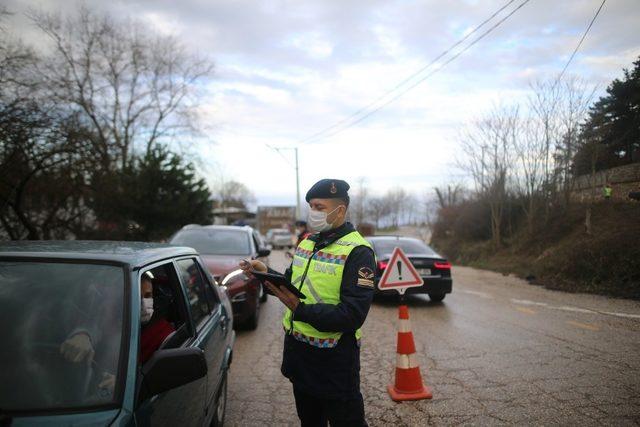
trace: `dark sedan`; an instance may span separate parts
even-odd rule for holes
[[[443,257],[438,254],[431,248],[420,240],[413,238],[394,236],[371,236],[366,239],[373,245],[377,261],[375,280],[377,294],[388,295],[396,294],[396,290],[379,290],[377,284],[388,264],[390,256],[395,247],[400,247],[407,256],[422,278],[424,282],[423,286],[407,288],[406,294],[428,294],[432,301],[442,301],[448,293],[452,293],[451,264]]]

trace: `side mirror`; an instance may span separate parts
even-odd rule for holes
[[[259,249],[257,255],[259,257],[266,257],[270,255],[271,251],[271,249],[263,248],[261,249]]]
[[[146,362],[142,368],[142,379],[140,390],[139,401],[163,392],[183,385],[203,377],[207,375],[207,366],[203,351],[198,348],[179,348],[177,349],[171,349],[159,350],[154,353],[150,360]]]

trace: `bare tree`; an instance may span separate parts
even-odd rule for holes
[[[255,202],[255,196],[247,186],[240,182],[232,180],[228,181],[220,179],[214,187],[214,195],[216,206],[222,208],[235,207],[245,209]]]
[[[474,181],[479,197],[486,198],[491,210],[491,222],[492,240],[495,247],[500,246],[502,238],[501,233],[503,222],[504,207],[507,196],[507,188],[513,161],[513,152],[512,148],[518,132],[519,108],[517,106],[511,107],[498,107],[493,108],[486,117],[473,122],[462,135],[461,147],[464,157],[458,160],[459,167],[470,175]]]
[[[445,188],[435,187],[434,190],[436,194],[439,209],[440,208],[444,208],[458,204],[461,200],[462,194],[462,188],[460,184],[448,184]]]
[[[564,80],[561,85],[558,114],[559,129],[562,136],[555,149],[556,168],[563,194],[563,204],[568,205],[572,189],[573,191],[574,172],[571,167],[579,142],[581,126],[587,116],[588,110],[597,89],[597,85],[589,85],[582,79],[575,77],[571,77]]]
[[[356,226],[366,222],[367,216],[367,204],[369,200],[369,191],[366,185],[368,180],[364,177],[359,177],[356,182],[357,182],[357,189],[355,194],[351,201],[351,207],[350,211]]]
[[[173,37],[151,35],[141,24],[116,22],[106,15],[97,15],[82,6],[76,16],[63,20],[58,16],[41,12],[33,12],[29,15],[35,24],[53,42],[53,52],[39,71],[50,98],[82,113],[85,122],[95,133],[95,149],[105,170],[114,167],[124,168],[131,159],[132,153],[139,149],[149,152],[158,142],[179,132],[191,132],[195,130],[196,99],[195,84],[212,73],[213,65],[208,61],[194,57]]]
[[[369,209],[369,216],[373,219],[376,229],[380,229],[381,221],[390,213],[390,207],[386,198],[382,197],[371,197],[368,205]]]

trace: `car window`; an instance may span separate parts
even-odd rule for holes
[[[192,315],[195,324],[197,325],[210,314],[210,309],[208,301],[206,283],[196,262],[193,258],[178,260],[176,263],[183,283],[186,288]]]
[[[158,349],[179,348],[193,335],[188,322],[187,310],[179,281],[173,263],[170,262],[142,271],[140,275],[141,297],[144,298],[149,289],[149,284],[151,285],[153,313],[150,319],[141,319],[140,332],[140,341],[138,362],[143,365]],[[145,309],[141,300],[140,305],[142,318],[142,313]],[[149,282],[143,285],[144,281]]]
[[[123,325],[125,301],[125,271],[120,266],[65,262],[28,262],[0,261],[0,320],[4,328],[0,350],[0,408],[4,411],[21,411],[71,409],[112,404],[119,389],[117,382],[123,337]],[[105,378],[111,378],[109,386],[102,384]]]
[[[217,292],[213,289],[213,285],[211,276],[207,274],[205,269],[203,269],[201,264],[197,263],[199,269],[203,280],[205,292],[210,310],[210,312],[214,312],[220,304],[220,300]]]
[[[374,240],[373,244],[375,251],[378,255],[383,255],[392,253],[395,247],[400,247],[406,254],[421,254],[427,256],[436,256],[436,252],[424,243],[416,239],[381,239],[379,240]]]
[[[250,238],[247,232],[243,230],[212,229],[200,228],[201,229],[184,230],[179,232],[176,236],[171,239],[170,243],[174,245],[186,246],[191,247],[201,254],[206,255],[245,255],[250,254]]]
[[[252,235],[253,240],[256,250],[256,251],[262,249],[263,247],[261,240],[258,236],[256,232],[253,232]]]

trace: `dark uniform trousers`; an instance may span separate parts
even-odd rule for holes
[[[303,427],[326,427],[328,422],[332,426],[367,426],[364,416],[364,408],[362,396],[349,399],[320,399],[305,393],[294,386],[293,388],[297,413]]]

